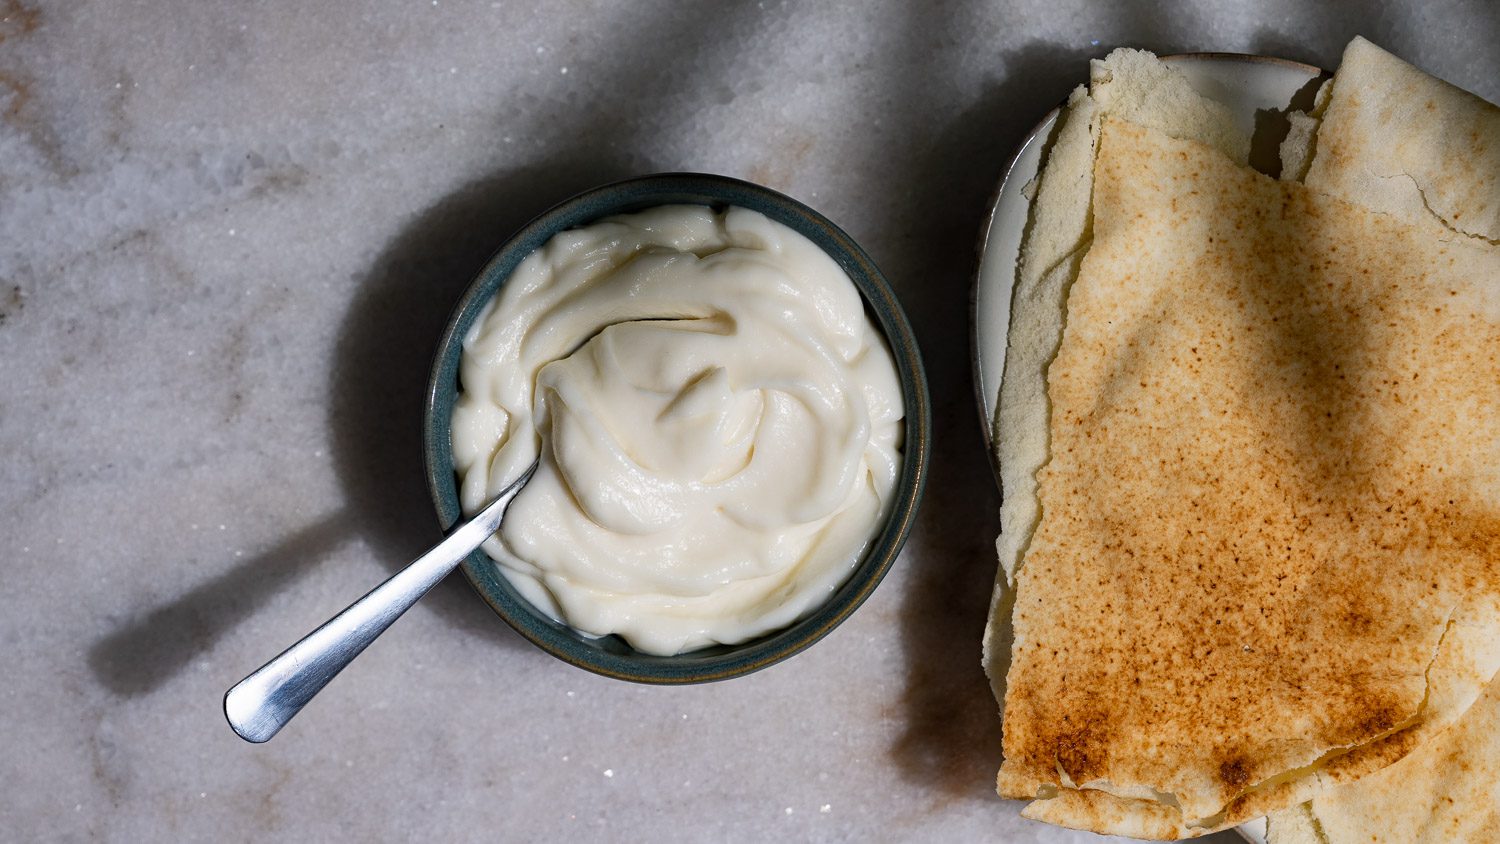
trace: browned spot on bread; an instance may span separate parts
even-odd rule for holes
[[[1250,771],[1245,758],[1234,756],[1220,763],[1218,771],[1219,780],[1229,787],[1235,789],[1244,789],[1250,782]]]
[[[1110,744],[1105,723],[1099,720],[1098,714],[1085,711],[1081,713],[1065,713],[1062,719],[1064,726],[1054,740],[1056,761],[1075,783],[1087,782],[1104,775],[1108,769],[1107,749]]]

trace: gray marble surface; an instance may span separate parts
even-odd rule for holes
[[[990,580],[997,497],[983,452],[968,373],[967,293],[980,217],[1012,145],[1111,46],[1264,52],[1332,65],[1355,32],[1492,99],[1500,98],[1500,12],[1493,3],[1114,2],[820,3],[165,2],[0,1],[0,547],[0,839],[11,840],[809,840],[1082,841],[1091,837],[1026,822],[991,790],[1000,732],[977,656]],[[696,688],[644,688],[596,678],[552,660],[503,627],[461,582],[451,579],[397,625],[270,745],[247,746],[227,729],[219,705],[226,687],[438,537],[421,481],[418,418],[427,360],[448,309],[488,252],[527,217],[584,186],[669,168],[720,172],[768,184],[814,205],[855,235],[894,280],[922,341],[935,397],[936,448],[928,497],[915,533],[892,574],[859,614],[810,652],[749,678]]]

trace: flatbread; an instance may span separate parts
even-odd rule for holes
[[[1012,302],[1004,370],[993,432],[1002,493],[1001,532],[997,540],[999,564],[982,645],[982,662],[997,701],[1003,706],[1003,683],[1010,661],[1009,625],[1012,606],[1011,580],[1039,517],[1035,473],[1046,461],[1048,409],[1045,394],[1046,371],[1061,338],[1066,294],[1087,248],[1089,215],[1093,179],[1094,135],[1097,130],[1097,106],[1081,85],[1070,97],[1059,118],[1055,140],[1037,184],[1030,227],[1022,247]]]
[[[1048,407],[1046,395],[1046,370],[1056,353],[1063,330],[1065,297],[1091,239],[1090,216],[1096,138],[1104,116],[1111,115],[1160,128],[1173,136],[1207,142],[1242,164],[1248,160],[1250,141],[1225,107],[1196,93],[1183,75],[1142,50],[1118,49],[1090,65],[1090,86],[1073,91],[1060,115],[1043,171],[1039,175],[1030,223],[1021,251],[1013,297],[1004,370],[993,435],[1002,479],[1001,534],[996,543],[1000,564],[984,641],[983,663],[999,701],[1009,656],[1007,592],[1039,516],[1035,476],[1048,457]]]
[[[1500,683],[1493,683],[1453,729],[1424,744],[1406,758],[1359,781],[1345,796],[1314,799],[1311,809],[1330,844],[1354,844],[1358,842],[1383,842],[1415,844],[1467,841],[1500,841],[1500,706]]]
[[[1311,188],[1375,209],[1415,220],[1437,219],[1452,230],[1494,242],[1500,240],[1500,108],[1417,69],[1362,38],[1356,38],[1346,47],[1316,139],[1316,149],[1304,182]]]
[[[1494,681],[1453,727],[1424,742],[1400,761],[1294,808],[1273,814],[1269,828],[1270,844],[1440,844],[1463,841],[1500,841],[1500,718],[1500,681]]]
[[[1181,73],[1148,51],[1122,48],[1112,51],[1105,59],[1090,61],[1090,92],[1103,115],[1157,130],[1171,137],[1196,140],[1217,150],[1234,162],[1248,163],[1252,140],[1239,126],[1226,106],[1197,92]]]
[[[1096,138],[1101,120],[1108,115],[1157,128],[1174,137],[1201,140],[1241,163],[1248,161],[1250,141],[1225,107],[1194,92],[1185,77],[1146,51],[1119,49],[1091,63],[1089,89],[1076,88],[1064,108],[1037,189],[1030,226],[1021,251],[1015,288],[994,440],[1002,473],[1002,533],[997,545],[1005,582],[1011,579],[1037,518],[1034,475],[1047,457],[1045,371],[1056,352],[1062,332],[1065,295],[1090,240],[1090,206]]]
[[[1500,610],[1488,598],[1500,595],[1500,390],[1500,292],[1483,283],[1500,273],[1496,250],[1433,225],[1415,226],[1259,176],[1206,146],[1111,120],[1102,131],[1093,201],[1093,241],[1067,299],[1067,328],[1048,377],[1050,459],[1038,476],[1042,516],[1018,572],[1000,792],[1034,801],[1023,814],[1067,826],[1161,838],[1194,836],[1292,805],[1336,783],[1388,765],[1459,717],[1495,673],[1494,653],[1464,645],[1500,633]]]
[[[1294,110],[1287,113],[1289,125],[1288,133],[1279,146],[1281,169],[1279,177],[1284,180],[1303,182],[1310,168],[1315,151],[1316,137],[1331,91],[1331,79],[1323,83],[1315,94],[1313,107],[1307,112]]]
[[[1334,94],[1320,109],[1331,116],[1319,127],[1317,110],[1309,117],[1319,135],[1306,143],[1306,154],[1319,157],[1317,187],[1380,210],[1459,229],[1464,222],[1483,221],[1492,201],[1500,160],[1485,145],[1460,160],[1415,160],[1413,143],[1433,148],[1438,142],[1427,128],[1479,132],[1500,147],[1495,107],[1414,69],[1359,38],[1346,51],[1344,62],[1332,83]],[[1272,844],[1301,844],[1305,842],[1399,842],[1500,840],[1500,681],[1492,681],[1482,697],[1453,728],[1424,743],[1396,764],[1318,797],[1309,804],[1273,814],[1268,822]],[[1323,132],[1342,138],[1364,134],[1357,143],[1346,143],[1337,157],[1317,152]],[[1410,168],[1413,177],[1371,183],[1369,173],[1387,171],[1393,159]],[[1458,631],[1470,633],[1470,648],[1500,647],[1485,631],[1462,625]],[[1380,138],[1370,138],[1370,112],[1378,107],[1383,119],[1395,122]],[[1419,101],[1422,128],[1393,143],[1391,132],[1413,132],[1410,115]],[[1283,164],[1305,152],[1283,145]],[[1476,227],[1477,233],[1493,241],[1493,223]],[[1434,116],[1427,112],[1429,102],[1444,112]],[[1491,168],[1485,175],[1474,172],[1485,165]]]

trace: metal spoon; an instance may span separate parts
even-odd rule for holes
[[[475,517],[452,531],[442,542],[227,691],[223,706],[230,725],[241,738],[256,743],[268,741],[308,703],[321,689],[397,619],[499,528],[510,502],[531,477],[538,465],[535,461]]]

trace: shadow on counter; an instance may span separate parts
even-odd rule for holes
[[[910,276],[919,262],[926,262],[925,278],[944,278],[950,289],[940,296],[927,296],[927,309],[912,313],[934,385],[934,452],[926,502],[912,541],[922,552],[907,558],[913,570],[900,614],[908,675],[903,701],[906,728],[890,752],[904,777],[934,789],[942,802],[969,799],[996,803],[993,784],[1002,754],[998,708],[981,667],[981,643],[997,565],[993,542],[998,530],[998,494],[975,405],[969,338],[969,291],[976,265],[975,248],[990,202],[1016,143],[1076,85],[1094,52],[1038,43],[1004,57],[1005,78],[949,123],[930,143],[926,159],[920,163],[911,212],[915,218],[934,221],[916,246],[922,254],[898,255],[889,268],[893,276]]]
[[[136,619],[95,643],[88,652],[88,663],[97,680],[114,694],[131,697],[151,692],[177,674],[228,631],[241,622],[271,595],[287,588],[317,563],[357,534],[357,525],[348,510],[341,510],[291,534],[260,554],[240,560],[230,569]],[[266,659],[276,655],[272,648],[290,645],[291,641],[267,644]],[[358,597],[358,590],[351,590],[350,601]],[[243,666],[245,674],[258,666]]]
[[[377,257],[340,327],[329,391],[334,466],[345,492],[346,505],[96,642],[87,658],[94,675],[109,691],[129,697],[147,693],[169,680],[275,594],[289,588],[319,562],[353,539],[362,539],[392,573],[442,538],[423,477],[421,417],[433,349],[459,296],[498,246],[533,216],[578,191],[627,174],[590,151],[472,182],[424,211]],[[523,644],[456,574],[442,582],[421,602],[461,629],[517,648]],[[350,583],[346,597],[350,602],[375,583]],[[290,642],[266,642],[266,659]],[[308,630],[325,619],[307,619]],[[257,666],[239,666],[246,674]]]
[[[705,93],[714,78],[676,72],[687,57],[713,57],[735,44],[756,21],[752,9],[686,6],[664,21],[627,10],[609,27],[616,33],[611,50],[580,70],[580,75],[618,80],[617,87],[588,88],[583,99],[568,98],[531,115],[520,125],[496,126],[495,136],[548,139],[542,153],[468,184],[422,212],[373,263],[341,327],[329,390],[335,464],[352,509],[360,514],[361,531],[394,570],[440,538],[435,511],[426,487],[422,442],[424,398],[436,346],[459,297],[497,249],[534,216],[586,189],[659,170],[650,151],[660,148],[652,133],[681,131],[672,118],[686,119],[684,94]],[[459,576],[454,574],[423,600],[459,628],[515,646],[528,645],[502,622]]]
[[[652,129],[672,130],[672,120],[656,120],[655,102],[671,103],[714,79],[673,72],[686,50],[709,57],[756,25],[754,12],[706,7],[685,9],[666,22],[625,13],[612,51],[597,60],[597,74],[628,79],[625,97],[603,88],[593,100],[535,113],[524,125],[496,127],[496,134],[555,139],[547,152],[476,180],[419,212],[370,266],[340,327],[329,388],[333,457],[347,505],[119,628],[90,647],[87,661],[97,680],[114,694],[137,697],[169,681],[276,593],[291,587],[321,559],[354,539],[362,539],[393,573],[442,538],[424,480],[421,425],[423,401],[433,350],[459,296],[495,250],[520,226],[552,205],[593,186],[652,171],[650,160],[631,151],[652,148]],[[524,645],[456,575],[440,584],[421,602],[458,627],[512,648]],[[375,584],[349,584],[349,602]],[[267,659],[292,641],[266,643]],[[661,51],[663,42],[680,44],[680,51]],[[325,619],[307,619],[307,631]]]
[[[424,400],[436,345],[460,296],[497,248],[531,218],[577,192],[630,174],[591,151],[548,161],[473,182],[426,210],[375,261],[341,327],[329,389],[335,466],[353,511],[360,513],[360,531],[393,572],[442,536],[424,478],[422,427]],[[453,575],[422,601],[461,629],[517,646],[525,644],[470,589],[460,575]]]

